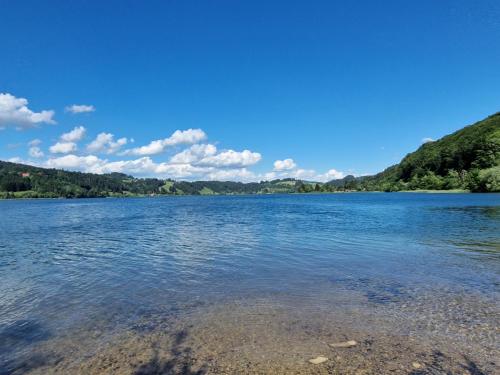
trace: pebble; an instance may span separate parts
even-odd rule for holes
[[[418,369],[422,368],[422,365],[421,364],[417,362],[413,362],[412,364],[413,368]]]
[[[312,364],[320,364],[325,362],[329,359],[323,356],[318,356],[318,357],[311,359],[308,361]]]
[[[354,340],[350,340],[348,341],[342,342],[329,344],[331,347],[336,348],[349,348],[357,345],[357,342]]]

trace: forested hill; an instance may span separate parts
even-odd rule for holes
[[[359,178],[350,177],[342,180],[332,181],[331,184],[353,190],[384,191],[419,190],[419,189],[438,190],[464,189],[476,192],[485,192],[500,191],[500,112],[483,120],[444,137],[436,141],[425,143],[418,150],[409,154],[399,163],[374,176]]]
[[[136,179],[130,176],[118,173],[106,174],[102,175],[41,168],[27,165],[0,161],[0,191],[5,197],[96,197],[118,195],[128,195],[145,194],[157,191],[165,182],[155,179]]]
[[[251,194],[356,191],[446,190],[459,189],[477,192],[500,192],[500,112],[472,125],[464,128],[439,140],[423,144],[417,151],[409,154],[399,163],[374,176],[358,177],[348,176],[344,179],[332,181],[326,184],[289,179],[248,183],[224,181],[199,181],[193,182],[166,180],[151,178],[141,179],[119,173],[104,174],[102,175],[41,168],[20,164],[0,161],[0,198],[79,197],[135,196],[148,195],[176,195]]]
[[[166,180],[151,178],[141,179],[119,173],[104,174],[102,175],[41,168],[20,164],[0,161],[0,198],[51,198],[64,197],[69,198],[159,195],[200,195],[223,194],[254,194],[277,193],[290,193],[297,192],[304,184],[308,185],[307,190],[319,189],[320,185],[289,179],[278,180],[255,183],[245,183],[226,181],[197,181],[193,182]]]

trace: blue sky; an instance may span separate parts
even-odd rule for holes
[[[339,1],[28,1],[0,0],[0,94],[0,159],[21,161],[38,165],[96,172],[122,171],[130,174],[188,179],[219,179],[252,180],[288,176],[324,180],[352,173],[361,174],[377,172],[399,161],[405,154],[417,148],[425,137],[435,139],[500,110],[500,4],[497,0]]]

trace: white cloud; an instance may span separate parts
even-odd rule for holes
[[[292,178],[323,182],[344,177],[344,173],[333,169],[321,174],[311,169],[297,169],[278,172],[274,171],[262,175],[258,175],[241,165],[256,160],[248,156],[251,151],[238,153],[234,151],[215,154],[216,150],[214,145],[196,145],[200,147],[191,147],[173,156],[169,162],[156,163],[149,157],[142,157],[138,159],[109,162],[101,160],[91,167],[85,169],[95,173],[103,173],[118,172],[140,176],[153,176],[177,179],[200,180],[228,180],[250,182],[248,181],[271,180],[277,178]],[[206,163],[206,158],[199,159],[199,154],[214,153],[210,158],[216,157],[216,161],[211,164]]]
[[[136,175],[139,176],[152,176],[173,178],[178,179],[189,178],[196,175],[200,175],[205,172],[202,168],[198,168],[189,164],[180,164],[156,163],[149,157],[143,157],[133,160],[126,160],[110,162],[107,162],[92,168],[95,173],[105,173],[118,172]]]
[[[190,175],[199,171],[204,168],[241,168],[256,164],[261,160],[261,154],[245,150],[240,152],[232,150],[228,150],[217,153],[217,147],[212,144],[197,144],[206,139],[206,134],[200,129],[189,129],[184,131],[177,130],[168,138],[152,141],[147,145],[124,151],[118,155],[137,155],[142,156],[159,154],[169,147],[185,144],[192,144],[192,146],[172,156],[168,163],[162,163],[158,165],[157,173],[165,173],[182,171],[182,175]],[[192,168],[185,166],[189,164]],[[88,151],[95,151],[93,148]]]
[[[109,162],[101,161],[92,166],[91,170],[95,173],[106,173],[117,172],[131,174],[146,175],[154,172],[156,165],[150,157],[144,157],[136,160],[121,161]]]
[[[195,144],[189,148],[182,151],[176,154],[170,159],[170,163],[175,164],[188,164],[195,163],[202,159],[206,157],[212,156],[216,154],[217,150],[216,146],[211,144]]]
[[[319,173],[312,169],[306,169],[298,168],[292,170],[276,172],[276,171],[266,173],[262,176],[264,180],[271,180],[276,179],[291,178],[311,181],[322,182],[327,182],[336,179],[342,178],[346,175],[342,172],[338,171],[334,169],[331,169],[324,173]]]
[[[79,126],[68,132],[63,134],[59,137],[60,141],[49,147],[49,151],[54,154],[59,153],[64,154],[68,154],[77,151],[77,146],[76,142],[80,141],[85,135],[86,130],[83,126]]]
[[[290,158],[286,158],[288,159],[280,160],[276,160],[274,163],[274,171],[280,171],[291,170],[297,167],[296,163]]]
[[[137,155],[141,156],[146,155],[153,155],[161,153],[168,147],[176,146],[183,144],[195,144],[200,142],[206,139],[206,134],[200,129],[190,129],[182,131],[177,129],[170,137],[164,139],[152,141],[147,145],[128,150],[123,153],[125,155]]]
[[[111,154],[116,153],[120,148],[128,143],[128,139],[124,137],[114,141],[114,135],[110,133],[103,133],[98,134],[96,138],[92,142],[87,145],[87,150],[90,152],[102,153]]]
[[[261,153],[253,152],[246,150],[239,152],[232,150],[228,150],[218,154],[205,157],[198,162],[197,164],[205,166],[222,167],[234,167],[234,168],[250,166],[255,164],[261,160]]]
[[[9,162],[16,163],[20,163],[25,164],[24,160],[19,157],[13,157],[6,160]]]
[[[334,179],[344,178],[345,174],[344,173],[335,169],[331,169],[324,173],[319,173],[312,169],[308,169],[298,168],[297,164],[290,158],[282,160],[276,160],[274,163],[274,167],[273,171],[266,173],[262,176],[264,180],[270,180],[287,178],[291,178],[321,182],[327,182]]]
[[[217,170],[211,171],[206,173],[204,179],[210,180],[227,181],[240,181],[245,182],[256,181],[256,175],[252,172],[244,168],[240,168],[236,169],[229,169]]]
[[[108,144],[108,149],[105,151],[109,154],[111,154],[117,152],[122,146],[126,145],[128,141],[127,138],[123,137],[121,138],[120,138],[116,141],[110,141]]]
[[[168,138],[163,141],[168,146],[173,146],[183,144],[192,144],[200,142],[206,139],[206,134],[200,129],[190,129],[183,131],[177,130]]]
[[[245,168],[221,169],[213,167],[202,167],[189,164],[156,163],[149,157],[144,157],[134,160],[114,162],[104,164],[100,168],[101,173],[119,172],[138,175],[153,175],[177,179],[202,180],[227,180],[250,181],[254,181],[256,178],[255,174]]]
[[[149,144],[145,146],[138,147],[124,152],[125,155],[151,155],[158,154],[164,151],[165,147],[163,141],[164,140],[156,140],[154,141],[153,141]]]
[[[55,124],[53,117],[55,112],[52,110],[43,110],[40,112],[35,112],[28,108],[28,100],[24,98],[18,98],[8,93],[0,93],[0,128],[4,128],[7,126],[15,126],[19,129],[24,129],[34,127],[42,123]]]
[[[60,140],[64,142],[77,142],[81,140],[85,136],[86,130],[83,126],[78,126],[80,127],[75,127],[74,129],[67,133],[65,133],[60,136]]]
[[[87,146],[87,150],[91,152],[101,152],[105,150],[107,146],[107,144],[113,140],[114,136],[113,134],[109,133],[101,132],[103,133],[98,134],[96,138],[90,143]]]
[[[324,182],[344,177],[344,173],[331,168],[324,173],[319,173],[312,169],[299,168],[292,158],[277,160],[273,163],[274,169],[270,172],[263,174],[257,174],[247,168],[261,161],[262,157],[260,153],[248,150],[236,151],[231,149],[219,151],[214,144],[202,143],[208,136],[200,129],[176,130],[170,137],[153,141],[146,145],[119,152],[122,147],[133,142],[132,138],[122,138],[116,139],[112,133],[100,132],[85,148],[89,155],[75,153],[78,149],[77,143],[85,137],[86,130],[83,126],[79,126],[61,135],[58,141],[49,148],[50,154],[66,154],[61,156],[53,155],[44,160],[44,153],[40,148],[41,140],[35,139],[29,142],[29,154],[33,159],[27,162],[44,167],[68,169],[101,174],[104,173],[119,172],[141,177],[153,177],[192,180],[227,180],[247,182],[280,178],[293,178]],[[187,145],[166,161],[160,162],[153,160],[149,155],[159,154],[174,146]],[[118,160],[113,156],[111,160],[100,158],[100,154],[113,155],[139,155],[139,158],[130,160]]]
[[[177,164],[162,163],[155,165],[154,170],[157,174],[167,177],[177,179],[193,179],[197,176],[201,176],[208,171],[203,168],[197,167],[190,164]]]
[[[313,180],[317,177],[317,174],[315,170],[311,169],[304,169],[300,168],[292,171],[286,172],[285,176],[298,179]]]
[[[71,168],[93,173],[108,173],[117,172],[136,175],[137,176],[151,176],[175,178],[185,178],[204,173],[204,169],[195,167],[189,164],[178,164],[156,163],[149,157],[143,157],[133,160],[122,160],[109,162],[92,155],[86,157],[82,157],[74,155],[69,155],[59,158],[51,159],[51,165],[62,165],[66,168]]]
[[[274,171],[263,174],[257,174],[247,169],[245,165],[251,165],[260,159],[260,154],[248,151],[238,152],[230,150],[217,154],[216,146],[208,144],[194,145],[173,156],[169,162],[155,162],[152,158],[147,156],[131,160],[124,160],[110,161],[106,159],[102,159],[95,155],[82,156],[71,154],[58,157],[50,157],[47,161],[36,164],[45,167],[81,171],[100,174],[104,173],[119,172],[136,176],[180,179],[189,180],[225,180],[249,182],[250,181],[271,180],[279,178],[294,178],[312,181],[325,182],[335,179],[344,177],[344,173],[331,168],[326,173],[318,173],[312,169],[295,168],[290,170]],[[67,151],[64,149],[57,152]]]
[[[273,171],[272,172],[268,172],[261,175],[261,180],[268,181],[274,180],[278,178],[279,178],[277,173]]]
[[[70,112],[74,114],[85,113],[93,112],[95,111],[95,107],[92,105],[79,105],[73,104],[75,105],[67,106],[65,109],[66,112]]]
[[[425,138],[424,138],[420,141],[423,143],[428,143],[436,141],[432,138],[427,137]]]
[[[76,151],[77,147],[76,143],[72,142],[57,142],[56,144],[52,145],[48,150],[52,153],[61,153],[65,154]]]
[[[324,173],[318,173],[312,169],[297,169],[282,175],[281,179],[286,176],[286,177],[321,182],[327,182],[334,179],[343,178],[345,173],[335,170],[336,169],[331,169]]]
[[[335,170],[336,169],[330,169],[325,173],[318,176],[318,181],[323,182],[327,182],[336,179],[341,179],[346,176],[345,175],[343,172]]]
[[[71,154],[59,157],[52,157],[42,163],[38,163],[39,166],[51,168],[59,168],[69,170],[75,170],[99,174],[117,172],[129,174],[137,176],[153,176],[165,178],[197,180],[226,180],[249,181],[256,181],[257,177],[254,173],[244,168],[225,168],[221,169],[214,167],[206,167],[196,166],[188,163],[184,164],[158,163],[154,162],[150,157],[143,157],[133,160],[129,160],[109,161],[94,155],[82,156]]]
[[[93,155],[83,156],[79,156],[71,154],[60,157],[48,159],[45,163],[44,166],[51,168],[57,168],[64,169],[77,170],[97,173],[98,167],[106,162]]]
[[[38,146],[33,146],[29,148],[29,155],[32,157],[37,158],[41,158],[45,155],[44,154]]]

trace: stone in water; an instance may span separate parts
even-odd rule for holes
[[[323,356],[318,356],[318,357],[311,359],[308,361],[312,364],[320,364],[324,362],[328,361],[328,358],[327,358]]]
[[[357,342],[354,340],[350,340],[348,341],[342,342],[329,344],[331,347],[336,348],[349,348],[357,345]]]

